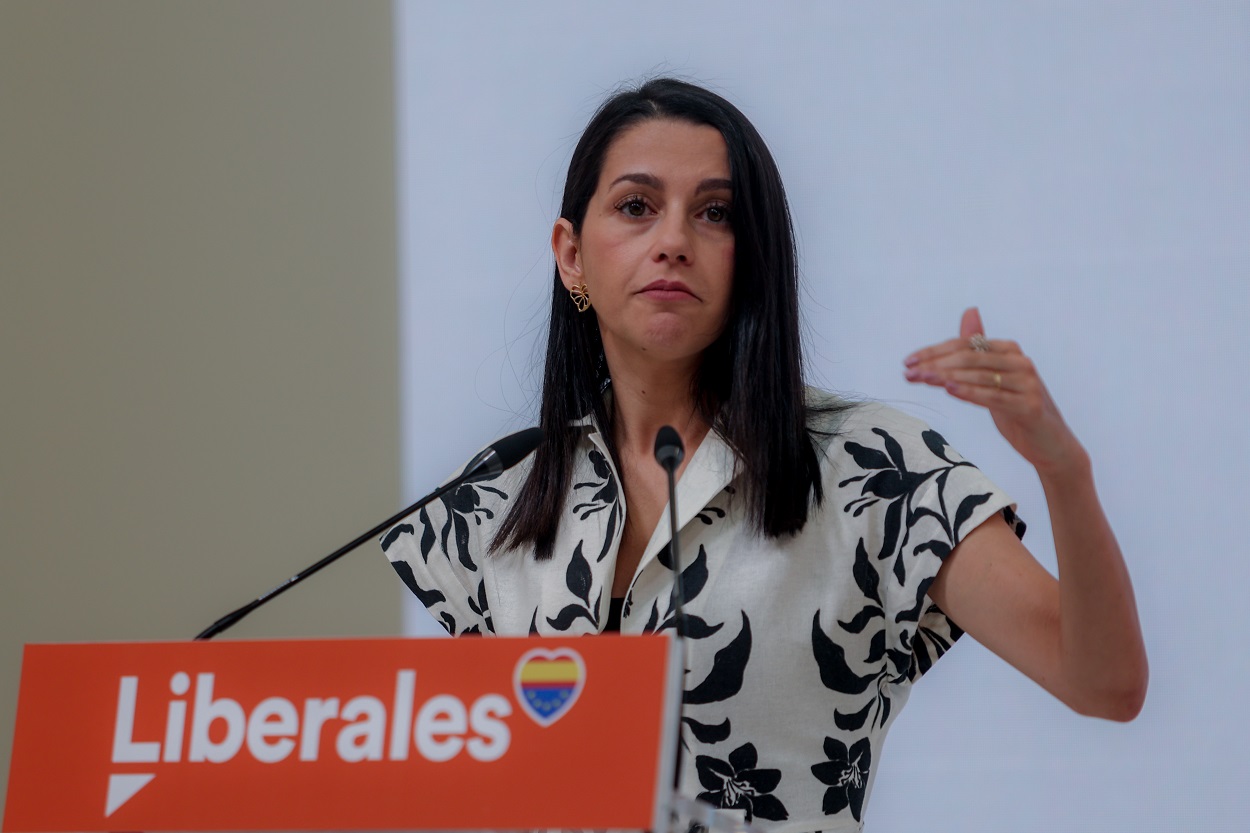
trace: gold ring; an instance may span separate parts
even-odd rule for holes
[[[1000,373],[994,371],[993,376],[995,387],[1000,390],[1002,389],[1002,377]]]

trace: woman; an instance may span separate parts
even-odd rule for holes
[[[879,404],[851,404],[803,387],[793,238],[781,179],[765,144],[743,114],[719,96],[683,82],[660,79],[610,98],[591,121],[574,152],[552,241],[556,265],[541,417],[547,440],[530,461],[488,483],[465,487],[385,538],[388,557],[407,583],[451,633],[543,634],[644,633],[673,627],[665,474],[652,457],[657,429],[675,426],[688,452],[677,473],[689,662],[682,719],[685,790],[773,830],[858,830],[886,731],[915,682],[964,630],[1080,713],[1128,721],[1141,708],[1148,674],[1130,580],[1094,489],[1088,456],[1064,423],[1027,357],[1011,342],[986,340],[976,310],[966,312],[957,337],[906,358],[905,377],[989,409],[1000,432],[1038,470],[1048,498],[1060,569],[1057,582],[1028,555],[1009,499],[925,425]]]

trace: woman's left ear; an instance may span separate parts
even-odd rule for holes
[[[567,290],[584,283],[580,254],[579,241],[570,221],[564,218],[559,218],[553,228],[551,243],[555,261],[562,282]]]

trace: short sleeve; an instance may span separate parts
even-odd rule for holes
[[[496,519],[508,495],[490,480],[460,486],[395,525],[381,539],[381,547],[398,575],[432,615],[453,636],[494,631],[488,604],[483,562],[488,545],[484,531],[495,527],[488,522]]]
[[[865,409],[870,418],[840,442],[861,473],[840,485],[851,485],[859,495],[851,505],[864,504],[872,509],[863,513],[865,528],[862,537],[876,567],[886,621],[887,654],[894,673],[893,682],[903,684],[917,681],[964,633],[927,594],[944,560],[967,534],[987,520],[1000,513],[1021,537],[1025,529],[1010,498],[979,470],[955,451],[938,432],[910,417],[888,408],[871,406]]]
[[[907,549],[900,553],[901,576],[894,586],[892,605],[897,649],[909,655],[906,678],[913,682],[922,676],[964,633],[928,596],[928,591],[945,559],[964,536],[997,514],[1002,514],[1022,537],[1025,526],[1015,518],[1014,505],[979,469],[964,461],[947,445],[943,451],[949,459],[960,461],[948,473],[933,478],[917,498]]]

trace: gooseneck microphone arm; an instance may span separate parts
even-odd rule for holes
[[[498,440],[471,460],[460,475],[420,500],[384,521],[254,600],[222,617],[196,636],[194,640],[207,640],[227,629],[264,604],[368,541],[429,503],[464,484],[492,478],[520,462],[541,443],[543,436],[541,429],[535,427],[518,432]]]
[[[666,470],[669,494],[670,548],[671,561],[674,574],[674,583],[671,597],[678,645],[683,673],[686,667],[686,652],[684,610],[684,589],[682,579],[682,564],[680,554],[678,519],[676,503],[676,469],[684,457],[684,447],[680,436],[674,428],[665,424],[657,433],[654,450],[656,462]],[[682,768],[683,746],[679,722],[672,785],[675,793],[679,792]]]
[[[672,594],[672,601],[678,638],[685,638],[685,629],[683,611],[685,601],[682,580],[682,568],[678,532],[678,519],[676,503],[676,469],[684,457],[684,445],[677,431],[670,426],[665,425],[658,431],[655,442],[655,460],[666,470],[669,495],[670,551],[675,578]]]

